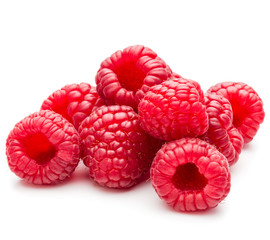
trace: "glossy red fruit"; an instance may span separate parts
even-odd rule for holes
[[[171,76],[172,72],[168,65],[160,58],[159,58],[155,52],[148,48],[140,45],[136,45],[125,48],[123,51],[118,51],[113,54],[102,62],[100,68],[97,73],[96,77],[97,91],[107,105],[127,105],[132,107],[136,110],[138,104],[148,90],[149,88],[166,80]]]
[[[228,130],[228,135],[233,146],[235,151],[235,155],[233,161],[228,163],[231,164],[229,165],[235,164],[238,160],[244,144],[244,140],[242,136],[238,130],[238,129],[233,126],[231,126]]]
[[[230,173],[228,167],[228,163],[224,155],[219,152],[215,147],[197,138],[181,138],[183,139],[173,141],[166,144],[158,151],[151,168],[151,176],[152,184],[159,197],[172,207],[177,211],[194,211],[203,210],[217,206],[228,194],[230,190]]]
[[[206,94],[205,99],[206,109],[208,114],[209,120],[209,128],[207,132],[203,135],[200,138],[215,146],[227,159],[230,165],[234,164],[238,159],[239,155],[241,152],[243,144],[243,139],[240,134],[236,128],[232,126],[233,115],[232,108],[230,102],[226,98],[219,95],[211,94]]]
[[[189,82],[193,84],[197,91],[199,95],[200,100],[203,104],[204,102],[204,94],[199,83],[198,82],[191,79],[188,79],[184,78],[178,74],[177,73],[173,73],[171,78],[174,79],[174,78],[178,79],[182,82]]]
[[[95,111],[88,117],[84,120],[79,129],[82,146],[82,158],[86,166],[89,167],[90,176],[100,185],[112,188],[128,188],[139,182],[143,176],[148,173],[155,154],[161,145],[161,141],[151,138],[140,126],[138,116],[130,106],[121,106],[113,105],[111,106],[105,106],[100,108]]]
[[[185,79],[173,78],[153,87],[149,90],[139,104],[138,110],[141,122],[142,128],[154,137],[160,139],[168,141],[185,137],[196,137],[205,133],[208,128],[208,118],[205,106],[202,101],[201,97],[193,83]]]
[[[14,128],[10,133],[7,139],[6,146],[6,151],[9,167],[15,174],[27,182],[37,184],[51,184],[60,182],[69,177],[76,167],[78,165],[80,152],[79,147],[79,135],[73,125],[60,115],[54,112],[48,110],[45,110],[32,114],[16,124]]]
[[[264,119],[265,115],[263,107],[263,103],[261,99],[258,95],[253,88],[244,83],[238,82],[223,82],[211,87],[207,92],[211,94],[215,94],[220,95],[228,99],[231,104],[233,111],[233,124],[238,130],[243,137],[245,143],[249,142],[253,139],[257,132],[260,126]]]
[[[60,114],[75,126],[76,130],[83,120],[95,109],[103,105],[104,105],[103,101],[98,95],[96,88],[87,83],[81,83],[79,84],[70,84],[65,86],[61,89],[56,91],[49,96],[43,103],[40,110],[51,110],[56,112]]]

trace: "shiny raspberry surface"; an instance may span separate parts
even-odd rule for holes
[[[211,94],[206,94],[205,99],[206,109],[208,114],[209,120],[209,128],[207,132],[202,136],[200,138],[215,146],[227,159],[230,165],[234,164],[238,159],[238,158],[243,146],[243,139],[241,135],[237,129],[232,125],[233,117],[233,113],[231,105],[229,101],[224,97],[219,95]]]
[[[228,163],[224,155],[219,152],[215,147],[197,138],[182,138],[163,145],[161,149],[158,151],[151,168],[151,175],[152,185],[160,198],[177,211],[192,211],[203,210],[217,206],[228,194],[230,190],[230,173],[228,167]]]
[[[197,91],[199,95],[199,98],[202,103],[204,103],[204,94],[202,89],[201,88],[200,84],[198,82],[191,79],[184,78],[180,75],[176,73],[173,73],[171,79],[176,79],[174,78],[179,79],[177,80],[183,82],[181,83],[186,83],[188,82],[192,84],[193,84]]]
[[[136,45],[128,47],[121,51],[120,50],[116,52],[102,62],[100,68],[97,73],[95,78],[97,86],[97,91],[107,105],[127,105],[132,107],[136,110],[138,104],[148,90],[149,88],[166,80],[171,76],[172,72],[168,65],[160,58],[157,55],[154,51],[141,45]]]
[[[56,112],[60,114],[75,126],[76,130],[83,120],[96,108],[104,105],[103,101],[98,95],[96,88],[87,83],[82,83],[78,84],[70,84],[65,86],[61,89],[56,91],[49,96],[43,103],[40,110],[51,110]]]
[[[234,164],[238,161],[240,153],[241,153],[244,145],[244,140],[242,136],[238,130],[237,128],[236,128],[232,125],[228,130],[227,132],[231,142],[234,148],[235,154],[233,161],[229,162],[230,165]]]
[[[139,105],[138,111],[140,116],[141,124],[144,130],[154,137],[160,139],[168,141],[177,139],[188,136],[189,137],[195,137],[204,134],[208,128],[208,117],[204,103],[201,99],[201,97],[193,83],[184,79],[173,78],[151,88],[142,100]]]
[[[79,146],[79,135],[73,125],[60,115],[54,112],[47,110],[42,110],[42,111],[32,114],[17,123],[9,135],[6,142],[6,152],[10,169],[18,176],[29,183],[40,184],[51,184],[61,182],[70,176],[78,164],[80,151]]]
[[[231,104],[233,112],[233,124],[238,130],[243,137],[245,143],[252,141],[265,117],[262,100],[252,87],[244,83],[240,82],[223,82],[217,84],[213,86],[207,91],[208,93],[220,95],[228,99]]]
[[[82,143],[82,158],[86,166],[90,167],[89,168],[90,175],[98,184],[112,188],[127,188],[132,186],[138,182],[142,176],[148,172],[156,151],[160,148],[161,142],[149,136],[140,126],[138,115],[130,106],[119,106],[113,105],[111,106],[105,106],[98,109],[85,119],[79,129]]]

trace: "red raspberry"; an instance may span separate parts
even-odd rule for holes
[[[151,167],[151,176],[152,184],[159,197],[172,207],[177,211],[190,211],[205,210],[205,209],[217,206],[228,194],[230,190],[230,173],[228,167],[228,163],[225,157],[213,146],[197,138],[185,138],[173,141],[166,144],[158,151]]]
[[[85,164],[89,167],[90,175],[93,179],[101,185],[113,188],[127,188],[137,183],[142,176],[148,171],[149,172],[150,166],[156,152],[160,146],[160,141],[154,139],[145,133],[141,128],[138,116],[130,106],[119,106],[113,105],[111,106],[103,106],[95,111],[83,121],[79,129],[82,146],[82,157]]]
[[[70,122],[74,124],[75,128],[77,129],[82,121],[88,116],[89,116],[92,111],[98,107],[104,105],[103,101],[98,95],[96,88],[87,83],[82,83],[78,84],[72,84],[64,86],[62,89],[56,91],[45,100],[41,106],[41,110],[51,110],[56,112],[60,114],[64,117]]]
[[[107,105],[127,105],[132,107],[136,110],[139,102],[143,97],[149,88],[166,80],[171,76],[171,70],[165,62],[157,56],[155,52],[148,48],[140,45],[127,47],[122,51],[117,51],[101,63],[101,66],[97,73],[96,77],[97,91]]]
[[[226,157],[230,165],[231,165],[237,161],[242,148],[243,141],[238,130],[232,127],[232,117],[233,119],[232,108],[230,102],[225,98],[221,96],[217,95],[210,94],[205,96],[205,101],[206,107],[209,119],[209,128],[207,132],[202,136],[200,138],[213,145]],[[232,143],[236,141],[236,146]],[[229,134],[229,128],[231,135]],[[242,140],[239,144],[238,142]]]
[[[197,90],[191,82],[185,79],[178,79],[171,79],[153,87],[148,91],[138,107],[142,128],[151,135],[159,139],[168,140],[172,140],[187,136],[194,137],[201,135],[207,131],[208,127],[208,119],[205,106],[200,100],[200,97]]]
[[[10,169],[21,178],[30,183],[39,184],[50,184],[59,182],[69,177],[76,167],[79,161],[79,135],[74,127],[65,119],[60,115],[54,112],[48,110],[44,110],[30,115],[15,125],[14,129],[10,133],[7,139],[6,146],[6,152]]]
[[[257,93],[251,87],[244,83],[238,82],[224,82],[216,85],[212,87],[208,90],[208,93],[222,95],[230,101],[233,111],[233,125],[238,129],[240,133],[243,137],[245,143],[250,142],[256,134],[258,130],[260,125],[263,121],[265,115],[263,107],[263,103],[261,99]]]

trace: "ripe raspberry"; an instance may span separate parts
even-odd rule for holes
[[[200,97],[197,90],[190,81],[183,79],[178,79],[171,79],[164,82],[151,88],[140,103],[138,108],[141,122],[143,129],[156,138],[166,140],[172,140],[187,136],[190,137],[195,137],[201,135],[207,131],[208,127],[208,119],[205,106],[200,100]]]
[[[159,197],[172,207],[177,211],[191,211],[204,210],[218,205],[228,194],[230,190],[230,173],[228,167],[228,163],[225,157],[213,146],[197,138],[185,138],[173,141],[166,144],[158,151],[151,167],[151,176],[152,184]]]
[[[54,112],[48,110],[44,110],[30,115],[15,125],[14,129],[10,133],[7,139],[6,146],[6,152],[10,169],[18,176],[27,182],[37,184],[48,184],[57,183],[69,177],[76,167],[79,161],[79,135],[73,126],[65,119],[60,115]]]
[[[216,85],[210,88],[207,92],[213,94],[221,95],[228,99],[232,105],[233,113],[233,124],[238,130],[243,137],[245,143],[250,142],[256,134],[258,130],[261,123],[263,122],[265,114],[263,108],[263,103],[258,94],[251,87],[244,83],[238,82],[224,82]]]
[[[95,111],[83,121],[79,129],[82,146],[82,155],[85,165],[89,167],[90,175],[93,179],[101,185],[113,188],[127,188],[137,183],[144,173],[149,172],[150,166],[156,152],[160,146],[160,141],[152,138],[141,129],[138,116],[130,106],[119,106],[113,105],[111,106],[103,106]]]
[[[96,88],[87,83],[82,83],[78,84],[72,84],[64,86],[62,89],[56,91],[45,100],[42,105],[40,110],[51,110],[56,112],[60,114],[64,117],[70,122],[74,124],[75,128],[77,129],[82,121],[88,116],[89,116],[92,111],[98,107],[104,105],[103,101],[98,95]]]
[[[101,63],[101,66],[97,73],[96,77],[97,91],[107,105],[127,105],[132,107],[136,110],[139,102],[143,97],[149,88],[166,80],[171,76],[171,70],[165,62],[157,56],[155,52],[148,48],[140,45],[135,45],[124,49],[123,51],[117,51]]]
[[[242,139],[237,129],[232,126],[232,122],[233,114],[231,105],[229,101],[225,98],[219,95],[209,94],[205,98],[206,109],[208,114],[209,120],[209,128],[207,132],[202,136],[200,138],[205,141],[215,146],[227,159],[230,165],[231,165],[237,161],[242,148],[242,143],[237,142],[242,140]],[[236,144],[236,150],[233,143],[235,138]],[[229,134],[229,128],[231,135]],[[231,140],[230,135],[232,138]]]

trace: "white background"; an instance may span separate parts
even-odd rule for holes
[[[270,161],[269,156],[270,70],[270,38],[269,34],[270,16],[269,1],[145,1],[51,1],[10,1],[0,1],[0,102],[1,106],[0,131],[0,239],[7,239],[190,239],[230,239],[235,238],[270,239],[269,222],[270,206],[269,181]],[[32,186],[23,182],[8,169],[5,153],[5,139],[16,122],[33,112],[38,111],[42,101],[54,91],[70,83],[88,82],[94,85],[94,78],[100,62],[117,50],[135,44],[142,44],[151,48],[170,65],[173,70],[185,77],[197,80],[205,90],[220,81],[241,81],[251,85],[259,94],[265,103],[266,119],[254,140],[244,148],[238,163],[231,168],[232,186],[229,196],[216,208],[209,211],[197,213],[177,213],[166,206],[158,197],[149,182],[143,183],[127,191],[108,190],[93,183],[88,177],[87,169],[80,165],[68,182],[55,186]]]

